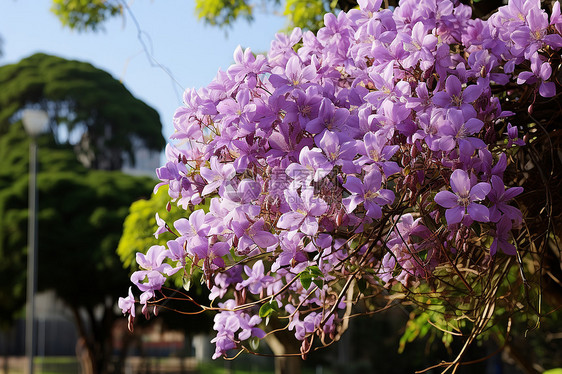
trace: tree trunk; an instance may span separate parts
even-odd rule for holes
[[[76,355],[80,365],[80,370],[81,374],[94,374],[93,362],[91,356],[89,349],[87,348],[85,339],[81,336],[76,343]]]
[[[282,355],[298,353],[300,348],[294,343],[288,339],[284,339],[283,343],[276,335],[267,335],[266,342],[275,355],[275,374],[301,374],[302,359],[300,355],[288,356],[284,356]]]
[[[92,310],[87,310],[88,324],[84,322],[77,307],[71,306],[71,309],[74,315],[80,338],[80,348],[77,344],[77,357],[86,374],[107,374],[108,372],[112,348],[111,331],[115,317],[110,307],[105,307],[101,321],[97,321]],[[87,330],[86,326],[90,327]]]
[[[4,373],[7,374],[9,373],[9,357],[7,351],[6,351],[4,355],[4,363],[3,367],[4,369]]]

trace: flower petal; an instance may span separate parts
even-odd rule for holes
[[[465,214],[465,212],[464,208],[460,206],[457,206],[446,210],[445,215],[448,225],[452,225],[461,222],[462,219]]]
[[[458,206],[458,196],[455,194],[449,191],[441,191],[436,194],[435,199],[434,199],[436,203],[443,207],[448,208],[452,208],[456,206]]]
[[[481,182],[472,187],[470,191],[470,197],[471,201],[475,201],[484,200],[486,196],[487,196],[491,189],[491,188],[490,184],[485,182]]]
[[[456,169],[452,174],[450,180],[450,184],[453,191],[458,195],[462,197],[466,196],[467,197],[469,196],[470,186],[470,180],[467,172],[461,169]]]
[[[483,222],[488,222],[489,220],[489,212],[488,208],[483,205],[475,203],[470,203],[467,209],[469,216],[476,221]]]

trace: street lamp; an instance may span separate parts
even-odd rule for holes
[[[37,285],[37,280],[36,276],[37,268],[37,220],[36,216],[37,208],[37,189],[36,185],[37,165],[37,146],[36,137],[44,131],[48,122],[48,115],[44,110],[27,109],[22,112],[22,119],[25,130],[31,138],[30,146],[29,186],[29,207],[28,230],[28,255],[27,278],[27,301],[28,305],[26,323],[26,355],[28,362],[28,374],[33,374],[34,370],[33,363],[34,349],[36,338],[36,332],[34,327],[35,307],[35,296]]]

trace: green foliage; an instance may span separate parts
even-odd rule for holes
[[[152,245],[165,245],[167,241],[173,239],[173,234],[168,232],[161,234],[157,240],[153,234],[156,230],[157,226],[154,212],[158,212],[159,216],[167,222],[172,222],[184,216],[185,211],[181,210],[176,206],[170,205],[170,210],[165,209],[169,198],[167,185],[162,187],[148,199],[139,200],[132,203],[129,209],[128,214],[124,222],[124,227],[123,234],[118,245],[117,250],[124,267],[133,270],[137,270],[136,267],[135,257],[137,252],[145,253]]]
[[[39,137],[39,170],[37,181],[39,200],[38,231],[38,285],[40,290],[53,289],[70,306],[92,308],[102,302],[109,296],[114,299],[125,293],[129,283],[128,276],[115,253],[128,207],[135,199],[148,196],[154,183],[153,179],[129,176],[117,171],[88,170],[79,163],[70,147],[56,144],[48,134]],[[0,138],[0,259],[0,293],[4,296],[0,308],[0,320],[8,324],[25,302],[27,250],[28,188],[28,148],[29,140],[20,122],[15,122]]]
[[[204,20],[207,24],[224,27],[230,26],[236,19],[243,18],[250,22],[254,20],[253,13],[253,8],[246,0],[196,0],[196,8],[195,10],[198,18]]]
[[[322,288],[323,284],[321,277],[323,277],[323,274],[317,266],[309,266],[299,274],[301,283],[304,289],[308,290],[313,282],[320,288]]]
[[[104,21],[111,17],[122,13],[122,6],[115,1],[107,0],[53,0],[51,10],[59,19],[63,25],[81,31],[85,31],[89,30],[96,31]]]
[[[152,245],[165,245],[167,241],[175,239],[173,222],[181,218],[189,218],[189,213],[186,217],[186,211],[173,204],[169,204],[168,186],[162,186],[148,199],[143,199],[133,202],[129,208],[123,225],[124,229],[117,247],[117,252],[124,267],[131,273],[139,269],[135,259],[138,252],[145,253]],[[180,271],[170,278],[173,282],[167,286],[182,288],[188,291],[192,291],[201,296],[203,290],[199,285],[199,277],[202,275],[198,272],[191,274],[190,263],[187,263],[185,271]],[[170,230],[161,234],[157,238],[153,235],[157,228],[155,213],[156,211],[160,218],[169,224]],[[204,203],[193,208],[208,210],[209,206]]]
[[[50,120],[50,129],[57,142],[61,144],[72,144],[80,160],[87,166],[99,169],[118,169],[122,168],[124,152],[134,162],[134,150],[139,141],[149,150],[158,151],[162,149],[165,143],[161,130],[159,115],[155,110],[133,96],[123,84],[106,72],[86,63],[43,54],[35,54],[17,63],[0,67],[0,136],[6,133],[13,122],[19,120],[21,109],[32,106],[40,107],[48,112]]]
[[[308,30],[317,30],[323,27],[323,18],[325,13],[334,11],[337,4],[337,2],[329,2],[322,0],[287,0],[284,12],[283,14],[288,18],[288,30],[298,27]]]

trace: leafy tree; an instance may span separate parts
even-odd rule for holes
[[[168,232],[161,234],[156,238],[154,234],[157,224],[155,217],[155,212],[158,213],[160,218],[176,220],[185,216],[185,211],[181,211],[175,206],[169,205],[167,209],[165,208],[169,199],[167,192],[167,186],[164,186],[158,190],[148,199],[139,200],[132,203],[129,209],[129,213],[124,222],[124,227],[123,234],[120,239],[117,251],[125,267],[136,269],[135,256],[137,252],[146,252],[146,249],[154,245],[164,245],[170,237]]]
[[[117,15],[122,12],[122,7],[119,1],[95,0],[84,1],[78,0],[53,0],[53,4],[51,9],[57,16],[60,20],[62,24],[76,30],[83,31],[90,29],[95,31],[99,28],[101,24],[109,18]]]
[[[135,98],[122,84],[108,73],[87,63],[44,54],[35,54],[17,63],[0,67],[0,135],[5,134],[13,122],[19,118],[20,110],[27,106],[37,106],[47,111],[50,119],[50,130],[57,143],[72,145],[80,161],[86,166],[97,169],[117,170],[122,167],[125,159],[129,159],[134,165],[134,149],[140,145],[154,151],[162,150],[164,144],[159,116],[155,110],[140,100]]]
[[[129,278],[115,252],[130,203],[136,199],[149,196],[154,182],[150,178],[129,176],[117,171],[90,170],[79,164],[70,146],[56,144],[48,134],[40,137],[38,187],[39,198],[38,269],[38,290],[53,289],[68,306],[74,315],[79,334],[84,338],[92,361],[93,372],[104,373],[111,353],[111,329],[115,320],[120,315],[115,310],[115,299],[128,289]],[[0,285],[3,301],[0,306],[0,320],[10,322],[25,303],[26,261],[27,251],[26,229],[28,213],[27,191],[28,185],[28,138],[21,124],[17,121],[0,138],[0,258]]]

